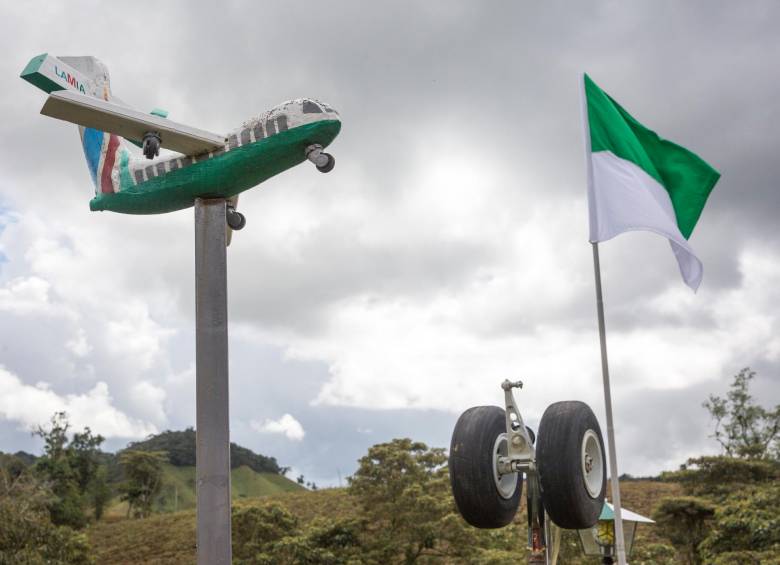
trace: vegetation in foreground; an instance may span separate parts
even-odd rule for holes
[[[477,530],[466,525],[456,512],[450,492],[444,451],[405,438],[371,447],[345,489],[291,492],[236,500],[233,511],[234,561],[240,564],[331,564],[440,563],[497,564],[522,562],[526,558],[525,513],[522,507],[513,525],[499,530]],[[738,373],[726,398],[711,397],[705,404],[716,422],[715,436],[724,448],[723,456],[694,458],[677,471],[662,474],[659,480],[626,481],[621,486],[625,506],[657,519],[657,526],[639,527],[631,564],[780,564],[780,468],[777,437],[780,426],[780,410],[768,411],[755,404],[748,391],[753,374],[747,369]],[[93,481],[78,473],[90,468],[81,458],[95,446],[88,434],[75,444],[62,465],[35,463],[29,468],[20,459],[4,456],[0,468],[0,563],[193,563],[195,558],[195,516],[192,510],[169,513],[133,511],[141,519],[120,518],[110,514],[97,521]],[[72,515],[61,507],[71,492],[78,494],[92,524],[86,530],[56,522]],[[583,557],[575,532],[563,532],[559,564],[598,563],[598,558]],[[144,463],[165,470],[166,466],[151,449]],[[72,482],[65,490],[56,484],[57,477],[69,477]],[[66,454],[71,447],[66,441],[60,452]],[[58,450],[47,450],[45,459]]]

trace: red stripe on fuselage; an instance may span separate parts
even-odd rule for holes
[[[114,192],[111,174],[115,161],[116,155],[116,151],[119,145],[119,140],[118,136],[111,134],[109,138],[108,147],[107,149],[101,174],[101,193],[112,193]]]

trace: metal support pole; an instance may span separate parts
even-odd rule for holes
[[[227,293],[226,254],[226,201],[222,199],[197,199],[195,205],[196,346],[196,474],[197,496],[197,565],[229,565],[231,561],[231,508],[230,475],[228,363]]]
[[[611,392],[608,365],[603,302],[598,246],[598,242],[592,242],[597,303],[598,320],[605,405],[606,411],[608,444],[609,450],[611,487],[613,500],[615,531],[615,547],[619,565],[626,565],[626,559],[624,539],[622,517],[615,439],[612,410]]]

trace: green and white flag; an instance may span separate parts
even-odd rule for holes
[[[668,238],[676,258],[685,283],[695,291],[702,280],[703,268],[688,241],[711,191],[720,177],[719,173],[696,155],[684,148],[660,137],[637,121],[587,76],[583,74],[584,84],[583,109],[588,162],[588,193],[591,242],[606,241],[626,231],[639,230],[651,231]]]

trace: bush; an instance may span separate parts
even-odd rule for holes
[[[632,565],[675,565],[680,562],[676,558],[677,552],[674,547],[661,543],[650,543],[644,546],[638,546],[633,549],[631,557],[631,561]]]
[[[724,456],[705,456],[691,459],[677,471],[662,473],[662,480],[679,482],[688,494],[696,496],[711,496],[717,498],[724,498],[749,485],[763,484],[780,479],[780,463],[773,460],[755,460],[741,459]]]
[[[670,497],[662,499],[653,515],[660,533],[671,541],[680,552],[685,563],[692,565],[697,565],[702,562],[699,550],[699,546],[709,532],[711,522],[715,514],[715,508],[713,504],[700,498],[687,496],[685,497]]]
[[[743,565],[780,565],[780,546],[772,551],[763,552],[745,551],[728,552],[720,554],[711,561],[711,565],[732,565],[736,564]]]
[[[722,502],[716,511],[712,532],[702,544],[701,548],[704,553],[712,558],[728,552],[746,551],[759,552],[775,552],[774,556],[780,556],[780,512],[780,484],[770,484],[750,488],[734,494]]]
[[[340,565],[357,561],[360,544],[359,533],[365,526],[362,522],[351,520],[322,521],[313,523],[305,529],[300,528],[298,519],[279,503],[272,503],[265,506],[234,509],[232,515],[233,541],[233,552],[234,562],[239,565]]]
[[[23,564],[38,565],[48,564],[57,565],[62,564],[87,565],[93,562],[89,555],[90,549],[85,536],[67,527],[53,525],[51,521],[48,506],[54,496],[50,490],[34,476],[29,469],[17,474],[18,469],[12,465],[5,466],[9,460],[0,461],[0,565]]]

